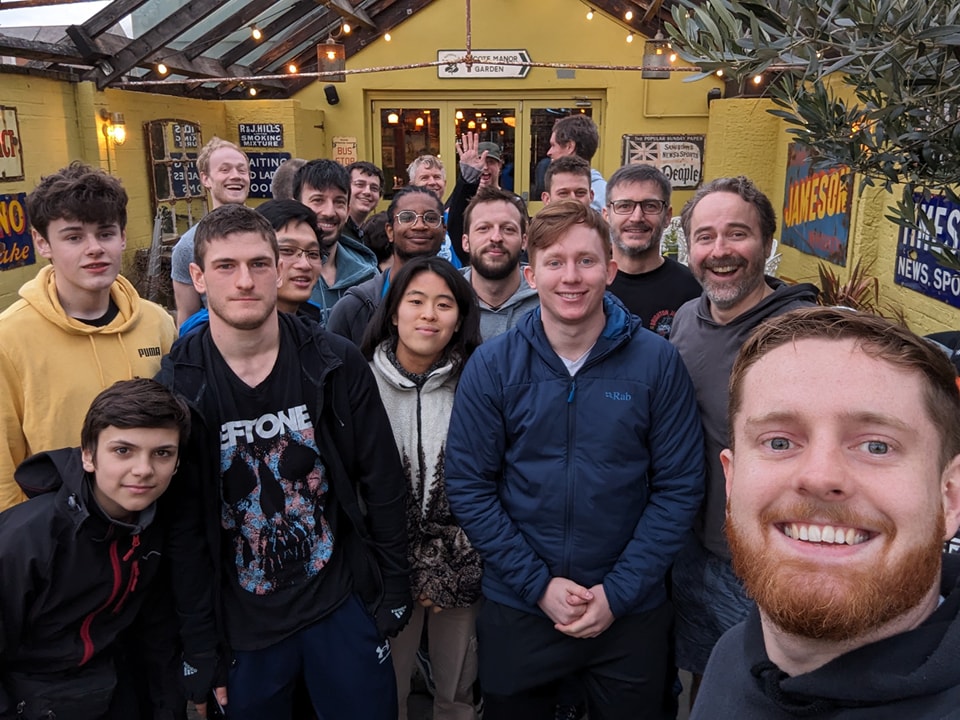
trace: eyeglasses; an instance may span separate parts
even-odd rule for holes
[[[279,254],[281,258],[289,260],[296,260],[301,257],[305,256],[310,263],[322,263],[322,255],[320,251],[316,250],[307,250],[294,246],[279,246]]]
[[[356,180],[351,183],[352,187],[360,191],[367,189],[371,192],[379,195],[381,190],[380,186],[375,183],[369,183],[362,180]]]
[[[417,219],[421,219],[426,226],[435,228],[440,226],[443,220],[442,215],[435,211],[430,211],[420,214],[410,210],[405,210],[395,214],[395,222],[406,225],[411,225],[416,223]]]
[[[665,201],[651,199],[639,201],[628,199],[622,199],[608,203],[615,214],[624,215],[631,215],[639,204],[643,214],[648,215],[655,215],[661,213],[667,204]]]

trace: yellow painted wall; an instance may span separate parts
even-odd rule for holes
[[[704,176],[706,180],[729,175],[747,175],[769,196],[780,217],[783,208],[788,146],[792,138],[786,131],[786,124],[765,111],[774,106],[772,101],[740,98],[716,101],[711,106]],[[829,266],[845,280],[858,259],[863,266],[872,268],[872,274],[879,278],[882,303],[902,308],[911,329],[921,334],[960,328],[960,310],[949,305],[894,283],[898,227],[884,217],[888,207],[896,201],[896,196],[876,188],[867,188],[861,196],[855,180],[851,217],[851,230],[846,267]],[[783,257],[779,274],[787,280],[819,283],[818,266],[820,259],[780,244]]]
[[[0,182],[0,194],[29,193],[42,177],[78,159],[105,169],[121,179],[129,195],[125,272],[129,272],[135,251],[150,244],[153,226],[148,154],[144,125],[151,120],[178,119],[199,123],[204,142],[216,135],[235,142],[238,138],[237,123],[283,122],[286,147],[277,149],[308,157],[319,156],[324,146],[323,121],[323,109],[305,107],[297,100],[247,101],[211,101],[110,89],[99,93],[92,83],[74,83],[10,73],[0,73],[0,96],[4,105],[17,108],[24,162],[24,181]],[[46,261],[38,257],[38,263],[0,272],[0,310],[16,300],[19,287],[34,276]],[[102,132],[103,122],[99,114],[100,108],[124,114],[128,138],[122,146],[108,145]],[[195,202],[193,210],[195,219],[203,213],[202,203]]]
[[[420,100],[467,98],[477,104],[491,101],[585,96],[601,100],[601,143],[592,165],[608,178],[621,164],[621,137],[625,134],[702,134],[707,130],[707,91],[722,84],[711,80],[686,84],[679,73],[666,80],[644,81],[638,72],[606,70],[577,70],[574,79],[558,79],[555,68],[532,68],[525,79],[439,79],[436,66],[408,70],[349,75],[344,83],[335,84],[341,100],[336,106],[327,105],[323,95],[324,79],[311,84],[295,96],[306,106],[324,107],[327,144],[323,156],[329,156],[333,136],[358,137],[358,158],[377,162],[373,134],[379,131],[379,120],[372,117],[371,100],[394,97]],[[625,40],[628,31],[597,11],[592,21],[585,18],[588,6],[578,0],[555,0],[551,3],[508,0],[483,0],[472,4],[472,48],[477,49],[526,49],[534,62],[550,62],[641,66],[645,38],[638,36],[629,45]],[[436,0],[391,31],[391,43],[379,38],[347,60],[347,69],[365,68],[436,61],[439,49],[461,50],[465,48],[464,0]],[[441,155],[449,166],[454,153],[452,133],[441,139]],[[689,191],[677,191],[674,203],[676,208],[690,196]]]

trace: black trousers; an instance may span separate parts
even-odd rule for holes
[[[662,712],[663,690],[669,662],[669,636],[673,613],[671,604],[666,603],[648,612],[619,618],[598,637],[585,639],[573,638],[555,630],[550,618],[521,611],[487,600],[481,610],[478,620],[479,673],[485,701],[484,720],[553,720],[559,689],[573,681],[583,690],[590,720],[659,720]]]

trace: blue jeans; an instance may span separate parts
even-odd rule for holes
[[[316,713],[324,720],[395,720],[397,716],[397,694],[389,643],[380,638],[373,619],[356,596],[351,595],[338,609],[318,622],[269,647],[251,651],[235,651],[228,684],[228,712],[230,720],[286,720],[291,719],[293,690],[297,680],[302,676]]]
[[[672,570],[673,600],[676,613],[675,622],[676,665],[680,668],[702,676],[714,645],[727,630],[746,619],[754,604],[746,594],[741,582],[733,572],[730,562],[707,551],[693,535],[677,557]]]

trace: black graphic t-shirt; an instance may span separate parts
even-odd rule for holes
[[[235,375],[212,343],[210,349],[220,413],[220,471],[223,565],[226,569],[223,591],[228,636],[233,649],[252,650],[269,646],[323,617],[339,605],[350,589],[336,551],[335,517],[326,469],[315,440],[315,432],[302,391],[299,361],[291,342],[281,342],[281,350],[271,374],[256,387],[250,387]]]
[[[689,269],[670,258],[664,257],[665,262],[657,268],[649,272],[640,274],[630,274],[618,271],[608,290],[620,299],[632,314],[639,316],[646,328],[661,335],[664,339],[669,339],[673,318],[680,306],[689,300],[700,296],[702,288],[692,274]]]

